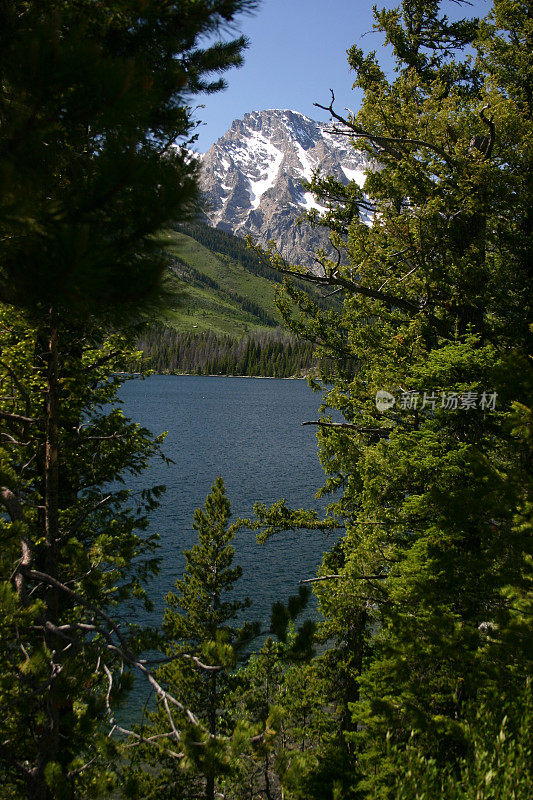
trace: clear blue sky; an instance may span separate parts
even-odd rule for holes
[[[382,35],[373,30],[372,6],[393,7],[400,4],[392,0],[277,0],[263,0],[254,16],[239,17],[236,27],[250,40],[243,67],[226,73],[227,89],[220,93],[197,98],[197,103],[206,106],[196,111],[196,118],[204,123],[197,130],[199,138],[195,149],[204,153],[230,126],[232,121],[250,111],[272,108],[290,108],[318,120],[328,121],[328,114],[313,106],[314,102],[329,104],[330,88],[335,91],[337,110],[348,108],[357,111],[361,95],[351,89],[354,78],[348,67],[346,51],[355,43],[366,51],[377,49],[382,67],[392,70],[393,66],[390,55],[384,47]],[[443,4],[449,17],[483,15],[490,6],[489,0],[473,0],[470,6],[459,7],[451,1]]]

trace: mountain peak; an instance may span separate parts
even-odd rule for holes
[[[316,248],[324,244],[324,233],[295,223],[304,211],[313,208],[323,210],[302,186],[302,181],[309,181],[317,169],[344,183],[355,179],[361,186],[368,163],[365,156],[354,149],[346,138],[329,133],[327,123],[317,122],[298,112],[288,109],[270,109],[245,113],[243,118],[234,120],[229,130],[214,144],[202,159],[201,185],[205,199],[205,213],[210,225],[243,236],[249,233],[263,244],[273,239],[285,258],[296,263],[311,263]]]

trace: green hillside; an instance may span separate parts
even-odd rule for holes
[[[169,252],[173,257],[173,267],[177,301],[173,309],[166,314],[164,321],[181,331],[190,332],[210,331],[216,333],[240,336],[248,332],[266,332],[282,323],[274,302],[276,273],[260,263],[256,255],[246,250],[246,244],[235,237],[195,225],[191,225],[177,230],[167,230],[164,234]]]
[[[282,328],[282,321],[275,304],[276,287],[280,282],[279,274],[265,263],[238,237],[198,223],[182,224],[163,231],[162,237],[172,258],[170,284],[173,303],[139,339],[138,346],[144,353],[144,365],[160,373],[182,373],[286,377],[309,375],[316,367],[312,343],[298,340]],[[298,281],[299,287],[305,290],[319,307],[332,306],[332,299],[325,299],[312,287]]]

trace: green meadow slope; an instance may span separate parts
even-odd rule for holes
[[[206,331],[221,334],[228,334],[239,337],[247,333],[264,333],[280,325],[281,319],[275,305],[275,287],[279,280],[275,272],[261,263],[255,254],[248,250],[244,242],[231,235],[199,225],[188,225],[175,230],[166,230],[163,235],[168,249],[173,257],[173,276],[171,280],[177,296],[173,309],[167,312],[163,321],[180,331],[200,333]]]

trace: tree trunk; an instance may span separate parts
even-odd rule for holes
[[[216,718],[217,696],[217,675],[214,671],[210,676],[210,704],[208,722],[209,720],[209,732],[212,736],[216,735]],[[215,794],[215,778],[214,774],[211,770],[206,776],[206,800],[214,800]],[[208,769],[212,769],[211,768],[208,764]]]
[[[45,495],[44,499],[45,515],[46,571],[54,577],[57,567],[59,503],[59,447],[58,438],[59,416],[58,356],[58,332],[54,317],[54,312],[50,311],[51,325],[49,337],[47,359],[46,433],[45,444]]]
[[[59,409],[58,354],[58,332],[55,312],[51,308],[49,316],[49,329],[47,339],[46,362],[45,438],[44,455],[44,536],[45,542],[44,569],[51,577],[58,577],[59,527]],[[59,709],[62,705],[57,681],[53,681],[42,700],[45,704],[47,718],[39,740],[35,771],[27,785],[27,800],[52,800],[54,794],[45,781],[44,772],[48,763],[58,760],[60,741],[60,713]],[[59,616],[59,598],[57,590],[51,589],[46,593],[46,618],[57,625]],[[46,646],[53,652],[60,644],[52,634],[44,634]]]

